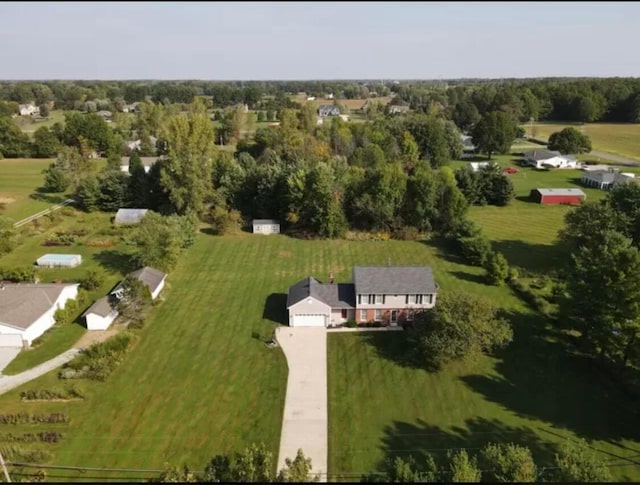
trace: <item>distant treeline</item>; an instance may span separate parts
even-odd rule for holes
[[[239,103],[264,108],[265,96],[272,96],[281,107],[290,107],[284,101],[287,94],[305,92],[310,96],[323,97],[333,93],[334,99],[352,99],[396,95],[392,103],[408,105],[418,112],[427,112],[436,108],[441,109],[462,128],[470,127],[486,112],[499,110],[511,113],[519,121],[537,120],[590,122],[599,121],[624,122],[640,122],[640,78],[550,78],[552,79],[421,81],[267,81],[30,81],[0,82],[0,100],[41,105],[54,102],[57,109],[82,109],[87,101],[117,109],[119,105],[147,100],[162,104],[189,103],[197,96],[211,97],[213,108],[221,108]]]

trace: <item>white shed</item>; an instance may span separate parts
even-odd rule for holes
[[[260,219],[255,219],[252,221],[253,233],[264,234],[275,234],[280,233],[280,224],[278,220]]]
[[[118,315],[117,310],[111,306],[108,295],[97,300],[83,315],[85,319],[88,330],[105,330],[108,328]]]
[[[117,211],[114,222],[117,224],[139,224],[145,215],[148,211],[148,209],[128,209],[122,208]]]

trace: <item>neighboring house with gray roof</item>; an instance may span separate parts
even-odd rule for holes
[[[158,161],[160,157],[140,157],[145,173],[149,173],[152,166]],[[124,156],[121,159],[120,169],[122,172],[129,173],[129,165],[130,157]]]
[[[427,266],[359,266],[353,268],[353,283],[332,283],[324,284],[310,276],[290,287],[288,293],[287,306],[290,326],[336,326],[352,319],[361,324],[372,321],[394,326],[413,319],[415,311],[429,309],[435,306],[438,288],[434,280],[431,268]]]
[[[56,310],[64,308],[68,300],[77,298],[79,284],[24,284],[0,283],[0,346],[11,347],[30,347],[33,341],[55,324],[54,315]]]
[[[127,275],[137,278],[149,288],[153,300],[157,297],[164,287],[167,274],[151,267],[145,267],[132,272]],[[117,298],[121,298],[122,294],[122,281],[113,290],[111,294],[116,296]]]
[[[334,116],[338,116],[342,113],[340,113],[340,108],[336,105],[320,105],[317,110],[317,112],[318,116],[323,117]]]
[[[616,169],[609,168],[604,170],[592,170],[584,171],[581,177],[581,182],[586,186],[598,188],[602,190],[608,190],[624,183],[640,183],[640,179],[637,179],[633,173],[625,172],[620,172]]]
[[[118,311],[111,305],[111,296],[104,296],[96,301],[83,315],[85,319],[87,328],[89,330],[105,330],[108,328],[118,315]]]

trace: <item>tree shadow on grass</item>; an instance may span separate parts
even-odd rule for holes
[[[288,324],[287,315],[287,294],[281,293],[272,293],[267,298],[264,306],[262,318],[284,326]]]
[[[441,258],[448,262],[464,265],[467,265],[466,261],[457,253],[453,247],[453,243],[441,237],[434,237],[421,242],[433,250],[435,250],[437,257]]]
[[[403,367],[418,369],[423,369],[424,365],[416,357],[412,350],[414,346],[410,340],[408,331],[401,332],[366,332],[353,334],[364,341],[364,343],[372,347],[379,357],[392,361]]]
[[[35,192],[30,194],[29,197],[32,199],[45,202],[52,204],[58,204],[64,202],[68,197],[65,196],[65,194],[57,194],[45,192],[44,187],[38,187]]]
[[[93,255],[92,258],[104,268],[110,271],[116,272],[124,275],[137,269],[138,268],[132,257],[130,255],[118,250],[105,250]]]
[[[637,402],[629,397],[620,387],[601,372],[591,359],[575,354],[571,346],[557,336],[546,324],[544,317],[531,313],[509,313],[508,317],[514,330],[514,341],[506,348],[497,354],[499,361],[494,368],[500,376],[474,375],[460,377],[473,391],[523,417],[542,420],[557,428],[570,430],[588,439],[618,441],[623,439],[640,440],[640,419]]]
[[[384,428],[384,434],[380,446],[385,458],[375,466],[379,471],[384,469],[386,460],[396,457],[407,459],[412,456],[418,464],[424,464],[428,453],[432,456],[438,465],[442,466],[447,463],[447,451],[465,449],[469,455],[476,455],[487,443],[497,443],[504,444],[511,443],[528,447],[531,451],[535,462],[543,466],[552,464],[556,450],[555,445],[541,438],[533,429],[523,426],[510,426],[498,420],[477,417],[466,420],[464,426],[457,426],[447,430],[437,426],[431,425],[420,419],[413,423],[395,421],[390,425]]]
[[[453,271],[449,273],[458,279],[474,283],[485,285],[487,284],[487,282],[484,275],[482,274],[477,275],[461,271]]]
[[[503,254],[510,265],[519,267],[535,273],[545,272],[558,269],[564,266],[568,255],[559,243],[549,245],[529,243],[521,240],[493,240],[492,245],[493,249]]]

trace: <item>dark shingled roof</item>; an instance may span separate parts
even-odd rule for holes
[[[308,297],[312,297],[326,304],[332,308],[355,308],[355,293],[353,284],[323,284],[312,277],[307,277],[289,288],[287,303],[287,308],[303,300]]]
[[[356,266],[353,271],[353,279],[357,294],[429,294],[437,292],[437,286],[434,280],[431,267],[427,266]]]
[[[127,276],[135,277],[146,285],[149,289],[152,294],[155,291],[165,277],[167,276],[166,273],[150,267],[145,267],[130,273]],[[112,294],[122,288],[122,282],[121,282],[113,289]]]
[[[85,317],[89,314],[95,314],[104,317],[108,316],[113,310],[110,304],[109,300],[109,296],[104,296],[96,301],[88,310],[84,312],[83,317]]]

